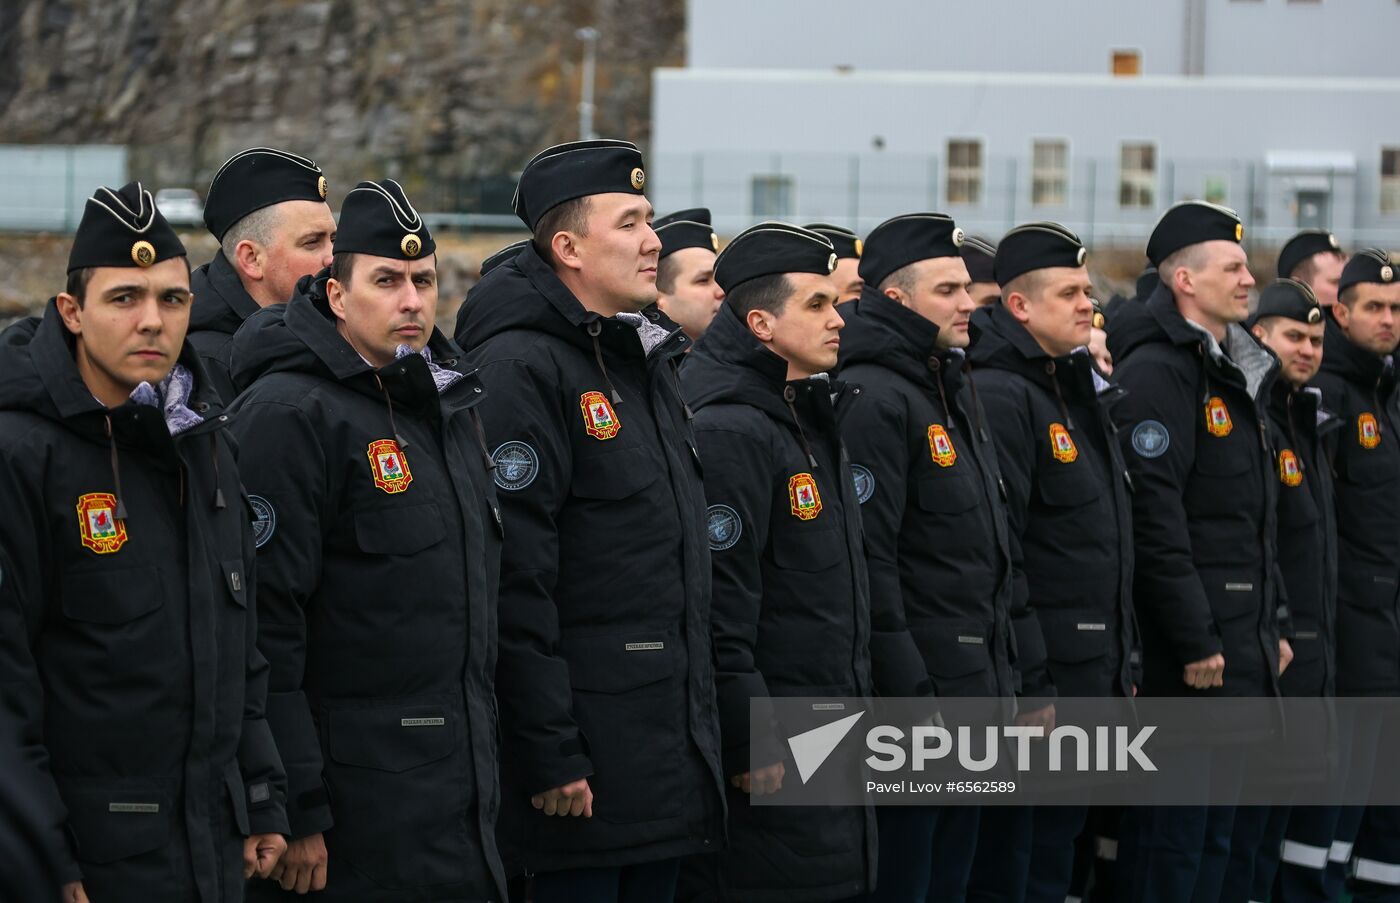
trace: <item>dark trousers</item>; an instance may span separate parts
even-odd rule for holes
[[[1220,903],[1248,903],[1266,898],[1256,893],[1256,879],[1275,807],[1261,806],[1241,806],[1236,809],[1230,845],[1228,865],[1220,897]],[[1277,862],[1277,848],[1282,836],[1275,838],[1272,859]],[[1277,819],[1281,831],[1283,819]],[[1270,884],[1264,884],[1266,892]]]
[[[877,808],[878,832],[878,877],[876,889],[867,899],[874,903],[963,903],[977,843],[979,815],[984,811],[977,807],[929,807],[883,806]]]
[[[1235,810],[1233,801],[1238,799],[1243,780],[1242,761],[1237,751],[1231,748],[1169,750],[1161,755],[1172,759],[1172,768],[1185,768],[1210,778],[1210,797],[1221,804],[1209,806],[1147,806],[1130,808],[1125,816],[1119,850],[1118,899],[1135,903],[1216,903],[1220,896],[1228,865]]]
[[[1075,841],[1084,826],[1088,810],[1086,806],[1041,805],[1033,807],[985,807],[982,811],[978,843],[966,898],[971,903],[1022,903],[1063,903],[1069,892],[1074,865]]]
[[[658,903],[674,899],[681,860],[672,859],[621,867],[577,869],[535,875],[531,880],[531,903]]]
[[[1366,808],[1356,840],[1352,876],[1348,883],[1348,888],[1355,903],[1397,903],[1400,899],[1400,806],[1374,806]]]

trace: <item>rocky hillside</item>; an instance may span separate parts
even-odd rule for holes
[[[0,22],[0,137],[4,143],[122,143],[132,146],[131,169],[150,185],[189,185],[202,190],[220,163],[234,151],[258,143],[282,146],[315,158],[327,170],[333,192],[365,177],[397,176],[424,207],[446,195],[460,200],[478,180],[506,181],[537,148],[576,137],[582,47],[575,29],[590,24],[599,30],[595,131],[647,142],[652,68],[683,62],[684,0],[60,0],[6,0]]]

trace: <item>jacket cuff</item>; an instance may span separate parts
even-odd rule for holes
[[[928,674],[926,663],[910,633],[906,630],[886,632],[872,632],[869,643],[872,678],[876,694],[887,697],[925,697],[934,695],[934,685]]]

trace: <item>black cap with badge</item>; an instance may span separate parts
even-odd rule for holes
[[[518,217],[533,231],[546,212],[566,201],[597,194],[612,193],[642,194],[646,179],[641,153],[635,145],[624,140],[595,139],[557,145],[540,152],[528,163],[521,174],[513,201],[513,208]]]
[[[512,243],[500,249],[489,256],[483,261],[480,267],[479,275],[484,276],[493,269],[515,258],[525,246],[531,243],[529,239],[523,239]]]
[[[812,223],[802,227],[826,237],[832,244],[839,259],[861,259],[863,252],[863,242],[852,230],[836,225],[825,223]]]
[[[1086,265],[1087,250],[1076,234],[1061,225],[1053,222],[1037,222],[1018,226],[1004,236],[998,246],[994,268],[995,282],[1003,287],[1026,272],[1048,268],[1077,268]]]
[[[1342,254],[1340,244],[1333,233],[1325,230],[1310,229],[1301,231],[1292,237],[1281,249],[1276,274],[1281,278],[1290,278],[1299,265],[1318,253]]]
[[[409,202],[400,185],[391,179],[378,183],[364,180],[348,193],[342,205],[337,234],[333,246],[334,253],[357,253],[399,260],[413,260],[432,254],[435,250],[435,243],[425,223]]]
[[[313,161],[289,152],[265,147],[256,147],[239,152],[226,161],[212,180],[204,209],[204,220],[210,232],[220,241],[231,227],[248,215],[260,209],[287,201],[301,200],[317,202],[327,199],[328,183],[320,168]]]
[[[974,283],[997,283],[993,264],[999,247],[986,240],[975,236],[967,236],[961,248],[961,256],[968,270],[970,279]]]
[[[180,239],[156,207],[152,195],[137,182],[131,182],[116,191],[102,186],[87,200],[69,255],[67,272],[96,267],[148,267],[168,259],[186,256],[187,252]]]
[[[1308,324],[1322,323],[1322,310],[1311,288],[1302,282],[1287,278],[1281,278],[1272,283],[1261,292],[1256,309],[1247,322],[1249,327],[1267,317],[1280,317]]]
[[[1395,281],[1397,274],[1397,268],[1390,254],[1384,250],[1372,248],[1358,252],[1350,258],[1344,267],[1338,285],[1338,296],[1354,285],[1364,283],[1371,283],[1387,285]]]
[[[1177,251],[1188,246],[1209,241],[1221,240],[1239,243],[1243,240],[1244,227],[1237,213],[1232,209],[1200,200],[1180,202],[1166,211],[1153,229],[1146,248],[1147,257],[1154,266],[1160,267],[1161,263]]]
[[[907,265],[922,260],[940,257],[959,257],[965,234],[948,215],[934,213],[917,213],[898,216],[879,224],[867,237],[859,271],[866,285],[878,287],[886,277]]]
[[[745,230],[729,242],[716,261],[715,280],[727,294],[742,283],[764,276],[791,273],[811,273],[827,277],[834,270],[837,260],[833,245],[826,237],[807,229],[781,222],[764,222]]]
[[[711,225],[711,212],[706,208],[691,208],[672,213],[654,220],[652,227],[662,241],[661,258],[686,248],[697,248],[718,252],[720,242]]]

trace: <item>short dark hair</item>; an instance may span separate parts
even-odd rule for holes
[[[1338,302],[1350,309],[1358,299],[1358,292],[1359,284],[1354,284],[1348,286],[1339,293],[1338,298]]]
[[[917,260],[897,269],[882,279],[877,288],[882,295],[888,288],[898,288],[907,295],[913,295],[917,288],[917,274],[915,268]]]
[[[565,201],[546,211],[537,223],[533,235],[533,243],[538,254],[547,261],[553,262],[552,237],[559,232],[566,231],[581,235],[587,235],[588,219],[590,205],[588,196],[584,196]]]
[[[1297,263],[1289,277],[1299,281],[1308,282],[1317,274],[1318,270],[1316,259],[1320,254],[1326,254],[1335,258],[1346,258],[1340,250],[1325,250],[1312,255]]]
[[[91,281],[94,267],[76,269],[68,273],[65,293],[75,298],[79,309],[84,305],[86,291]]]
[[[353,270],[356,254],[352,252],[335,252],[329,271],[329,277],[335,280],[343,286],[349,286]]]
[[[742,320],[751,310],[759,310],[777,314],[784,305],[792,292],[792,286],[786,274],[779,273],[762,276],[745,281],[734,287],[725,297],[725,301]]]
[[[675,283],[678,276],[679,267],[672,254],[659,259],[655,283],[659,292],[669,294],[675,290]]]

